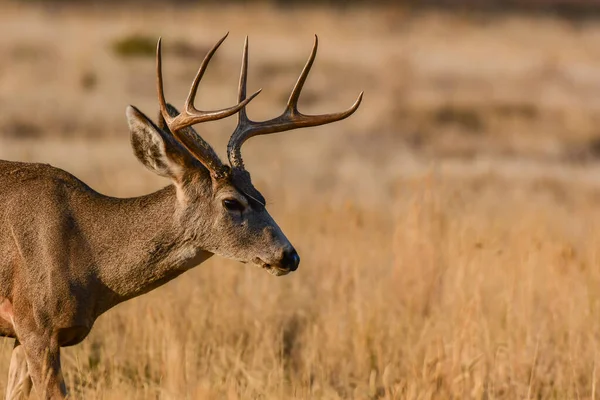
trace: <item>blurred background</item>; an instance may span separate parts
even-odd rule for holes
[[[1,159],[48,163],[67,170],[103,194],[121,197],[140,196],[169,184],[139,165],[130,148],[124,108],[131,103],[153,118],[157,115],[154,54],[158,36],[163,37],[163,69],[167,99],[180,108],[204,54],[225,32],[230,32],[200,85],[197,106],[204,110],[234,105],[244,36],[250,36],[249,91],[264,90],[249,106],[249,116],[259,121],[279,114],[318,34],[320,51],[299,103],[305,113],[335,112],[348,108],[363,89],[366,97],[354,116],[335,124],[252,139],[243,147],[246,165],[269,204],[269,210],[300,253],[303,262],[297,272],[277,279],[260,270],[216,257],[156,291],[120,306],[100,318],[90,336],[81,344],[63,351],[63,368],[73,398],[140,399],[261,399],[596,398],[600,341],[600,6],[599,0],[282,1],[5,1],[0,2],[0,149]],[[196,127],[222,157],[236,122],[233,118]],[[12,341],[0,342],[0,390],[5,387]]]

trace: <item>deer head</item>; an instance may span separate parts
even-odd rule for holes
[[[157,47],[157,85],[160,108],[158,124],[154,124],[151,120],[133,106],[128,106],[127,115],[131,133],[131,141],[136,157],[151,171],[172,180],[177,192],[177,205],[174,220],[183,239],[200,249],[229,258],[258,265],[275,275],[284,275],[297,269],[301,258],[266,209],[266,201],[252,183],[250,175],[245,169],[241,154],[241,146],[250,137],[330,123],[344,119],[356,111],[362,99],[362,92],[351,108],[341,113],[312,116],[301,114],[297,108],[298,99],[316,55],[318,42],[316,37],[311,54],[290,96],[285,110],[280,116],[267,121],[255,122],[248,118],[245,107],[261,90],[246,98],[246,87],[248,56],[248,39],[246,38],[243,53],[237,105],[217,111],[199,111],[193,105],[199,83],[212,56],[228,35],[224,36],[209,52],[203,61],[193,82],[187,99],[181,113],[165,101],[162,77],[160,38]],[[198,123],[225,118],[238,112],[238,124],[229,141],[227,150],[230,165],[224,165],[211,147],[191,126]]]

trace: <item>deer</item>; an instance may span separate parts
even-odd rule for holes
[[[0,159],[0,202],[2,213],[0,224],[0,336],[15,339],[10,361],[6,399],[28,397],[32,390],[43,399],[63,399],[68,395],[61,369],[60,348],[78,344],[86,338],[98,317],[118,304],[151,291],[216,255],[246,263],[253,264],[276,276],[282,276],[298,269],[300,256],[267,211],[265,198],[254,186],[242,159],[241,146],[251,137],[332,123],[347,118],[359,108],[363,92],[347,111],[332,114],[306,115],[298,112],[298,99],[316,56],[319,39],[316,35],[311,53],[291,93],[285,109],[280,116],[259,123],[248,118],[246,106],[261,90],[247,97],[248,37],[244,44],[236,105],[215,111],[199,111],[194,104],[198,87],[212,57],[226,38],[227,33],[206,54],[193,81],[182,112],[166,102],[163,85],[161,38],[156,45],[156,79],[159,107],[158,119],[156,124],[134,106],[127,106],[126,113],[133,152],[139,161],[152,172],[170,180],[169,185],[153,193],[133,198],[116,198],[100,194],[70,173],[47,164],[6,161]],[[212,147],[194,130],[193,125],[225,118],[236,114],[239,118],[227,146],[228,165],[221,161]]]

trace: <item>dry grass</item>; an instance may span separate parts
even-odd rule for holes
[[[232,29],[230,43],[223,48],[202,87],[201,106],[222,106],[234,100],[241,37],[251,35],[251,88],[265,87],[250,112],[258,118],[276,114],[309,49],[312,32],[321,34],[322,48],[302,104],[310,111],[336,109],[348,105],[361,88],[367,91],[364,107],[352,119],[334,126],[251,141],[244,152],[256,182],[270,201],[270,210],[303,257],[299,271],[279,280],[253,268],[215,258],[155,292],[117,307],[99,319],[92,333],[81,345],[63,350],[64,371],[74,398],[133,399],[278,399],[579,398],[596,398],[600,349],[600,206],[600,169],[596,162],[600,96],[600,28],[592,23],[576,26],[550,19],[507,18],[491,20],[434,14],[411,15],[398,10],[275,10],[267,8],[104,10],[75,9],[52,10],[3,3],[0,15],[0,158],[50,162],[71,171],[102,192],[120,196],[141,195],[166,183],[143,170],[130,153],[123,111],[128,102],[148,111],[155,108],[152,60],[142,57],[124,59],[112,51],[114,42],[131,35],[162,36],[185,49],[166,54],[168,93],[181,100],[197,65],[190,52],[205,48],[226,29]],[[202,133],[222,151],[233,122],[205,126]],[[5,385],[11,341],[1,342],[0,388]]]
[[[304,256],[302,269],[291,277],[277,280],[257,270],[216,259],[147,297],[123,305],[101,318],[90,337],[82,344],[64,352],[65,371],[76,398],[441,398],[592,398],[595,392],[600,331],[600,265],[597,255],[600,210],[584,203],[562,208],[543,195],[531,197],[511,190],[508,182],[449,184],[430,176],[404,184],[412,194],[396,198],[388,210],[374,211],[351,206],[335,209],[315,205],[311,210],[292,208],[276,215]]]

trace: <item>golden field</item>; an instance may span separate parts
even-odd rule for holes
[[[314,32],[320,35],[320,50],[300,103],[303,112],[331,112],[349,107],[362,89],[366,92],[362,107],[350,119],[331,125],[251,140],[244,148],[246,164],[269,203],[269,210],[303,257],[299,271],[281,278],[217,257],[154,292],[117,307],[101,317],[84,343],[63,350],[63,369],[73,399],[534,399],[600,398],[600,162],[600,21],[573,22],[549,17],[450,14],[389,9],[277,8],[269,5],[183,8],[151,6],[64,7],[2,2],[0,12],[0,159],[48,162],[74,174],[100,192],[115,196],[140,196],[169,183],[145,170],[131,152],[124,110],[131,103],[150,115],[156,115],[154,56],[122,47],[129,37],[163,38],[165,80],[168,100],[180,107],[205,50],[227,31],[231,34],[216,56],[200,87],[198,105],[206,110],[234,103],[244,35],[250,35],[249,90],[264,89],[248,108],[253,119],[278,115],[310,49]],[[235,119],[197,127],[222,156]],[[4,390],[13,340],[0,341],[0,389]]]

